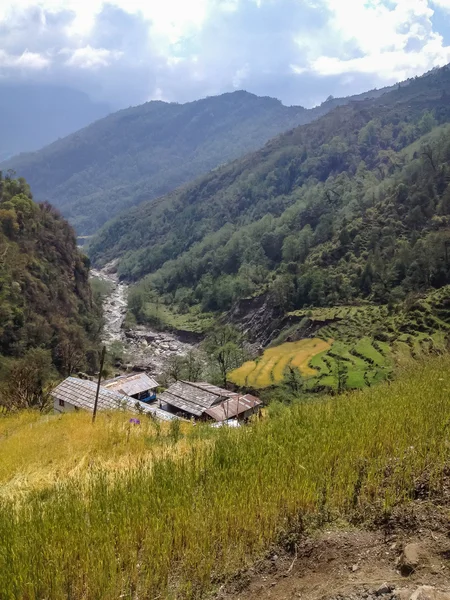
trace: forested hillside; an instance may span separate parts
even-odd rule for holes
[[[80,234],[90,234],[118,213],[143,201],[150,200],[169,192],[218,166],[259,148],[270,138],[297,125],[309,122],[348,100],[331,98],[320,106],[309,111],[301,107],[286,107],[273,98],[261,97],[241,91],[184,104],[168,103],[156,101],[118,112],[35,153],[16,157],[0,166],[5,169],[11,168],[30,182],[37,199],[49,201],[61,210]],[[383,90],[375,90],[357,98],[381,94]]]
[[[96,364],[96,346],[101,325],[100,311],[93,300],[88,280],[88,259],[79,253],[72,228],[49,204],[36,204],[32,199],[29,187],[23,178],[16,180],[0,175],[0,406],[31,406],[45,401],[45,384],[53,376],[66,375]]]
[[[90,246],[91,257],[99,264],[120,256],[119,275],[136,280],[150,274],[140,287],[141,296],[133,298],[136,313],[155,292],[185,310],[197,303],[205,310],[227,310],[237,299],[266,291],[283,310],[352,302],[363,297],[382,303],[399,301],[411,291],[439,287],[450,281],[448,249],[450,212],[450,70],[445,68],[422,77],[379,98],[341,107],[315,122],[289,132],[271,141],[260,151],[210,173],[193,184],[154,203],[146,203],[106,225]]]

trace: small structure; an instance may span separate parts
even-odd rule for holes
[[[236,394],[217,405],[215,405],[205,411],[205,414],[218,422],[226,422],[232,419],[245,420],[260,410],[262,403],[260,399],[249,394],[243,395]]]
[[[120,376],[108,381],[103,382],[102,386],[112,391],[123,394],[140,401],[148,403],[156,400],[156,390],[159,386],[158,382],[145,373],[132,373],[132,374]]]
[[[204,382],[197,383],[180,380],[173,384],[164,392],[158,397],[161,408],[173,413],[179,413],[188,418],[194,418],[199,419],[204,418],[205,411],[215,405],[219,404],[233,393]]]
[[[79,410],[85,410],[93,412],[97,388],[97,383],[92,381],[79,379],[73,377],[69,377],[58,385],[51,393],[54,400],[54,408],[55,412],[63,413],[72,412]],[[140,401],[125,394],[114,391],[103,386],[100,386],[98,401],[98,410],[126,410],[132,412],[149,414],[160,420],[173,420],[176,416],[159,409],[155,405],[151,405]]]
[[[173,384],[158,397],[161,408],[169,412],[182,415],[187,418],[193,418],[201,420],[208,420],[212,419],[218,422],[227,421],[232,418],[245,419],[258,410],[262,403],[259,399],[248,394],[244,396],[228,390],[203,382],[190,382],[180,380]]]

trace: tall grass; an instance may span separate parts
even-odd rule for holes
[[[0,499],[0,587],[2,599],[151,599],[169,597],[198,597],[211,588],[212,583],[246,565],[282,534],[310,522],[322,523],[334,517],[349,518],[356,515],[387,514],[394,505],[412,498],[418,479],[426,476],[430,486],[439,490],[444,469],[449,459],[450,379],[450,357],[440,357],[417,363],[396,382],[341,397],[273,409],[271,417],[241,430],[218,429],[211,444],[193,445],[190,452],[142,462],[130,470],[107,474],[100,468],[89,469],[83,478],[72,478],[41,491],[29,493],[25,502],[7,498]]]

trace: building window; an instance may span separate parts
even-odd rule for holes
[[[61,400],[60,398],[59,402],[59,406],[64,407],[65,405],[65,404],[64,400]]]

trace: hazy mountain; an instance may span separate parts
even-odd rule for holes
[[[226,162],[259,148],[271,138],[298,125],[309,122],[350,99],[330,99],[319,107],[309,110],[299,107],[286,107],[275,99],[239,91],[184,104],[168,103],[156,101],[117,112],[35,153],[15,157],[0,166],[4,169],[12,168],[29,181],[37,199],[46,199],[58,207],[77,229],[78,233],[92,233],[114,215],[131,206],[162,195]],[[382,94],[381,90],[360,96]]]
[[[0,82],[0,125],[2,132],[0,140],[0,159],[5,159],[21,152],[34,151],[56,140],[69,134],[108,114],[110,110],[106,104],[95,103],[84,93],[68,88],[42,84],[13,84],[5,82]]]

